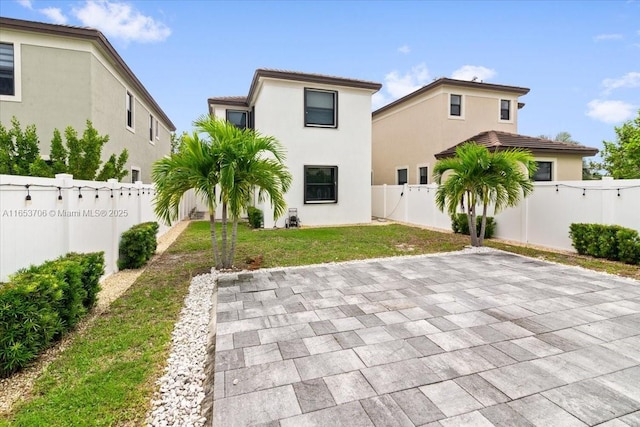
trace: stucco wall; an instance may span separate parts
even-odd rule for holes
[[[296,208],[303,225],[320,225],[364,223],[371,220],[370,168],[371,162],[371,91],[367,90],[270,79],[263,79],[255,103],[255,126],[261,133],[275,137],[286,147],[288,168],[293,177],[291,188],[286,197],[287,207]],[[304,126],[304,87],[338,91],[338,128],[316,128]],[[338,166],[338,203],[318,204],[304,204],[304,165]],[[272,227],[274,223],[269,205],[265,205],[265,227]],[[280,227],[284,226],[284,218],[280,218],[275,224]]]
[[[376,116],[373,120],[372,132],[373,149],[372,156],[373,184],[396,184],[396,169],[408,167],[408,184],[419,184],[418,167],[426,165],[429,169],[429,183],[432,182],[431,173],[436,160],[434,155],[474,135],[487,130],[497,130],[506,132],[517,133],[517,97],[509,93],[503,93],[491,90],[480,90],[444,85]],[[449,117],[449,94],[462,94],[462,117]],[[511,101],[511,121],[500,121],[500,99],[507,99]]]
[[[125,147],[129,151],[128,174],[122,181],[131,181],[131,167],[135,166],[141,173],[141,179],[145,182],[151,182],[151,164],[170,152],[170,131],[167,123],[159,122],[160,126],[157,139],[149,143],[149,107],[125,75],[121,74],[106,55],[90,41],[73,38],[2,29],[0,33],[0,40],[13,43],[15,52],[18,96],[0,98],[0,119],[5,126],[9,125],[12,116],[16,116],[23,127],[35,123],[40,141],[40,151],[42,156],[48,156],[54,128],[58,128],[62,133],[67,126],[72,126],[80,136],[86,127],[86,119],[90,120],[101,135],[110,135],[109,143],[103,148],[102,158],[105,162],[112,153],[119,154]],[[128,89],[135,97],[134,133],[126,128],[126,93]],[[154,113],[154,119],[159,119],[158,114]]]

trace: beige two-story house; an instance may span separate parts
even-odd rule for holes
[[[109,135],[109,141],[102,149],[103,162],[113,153],[119,154],[125,147],[129,153],[127,181],[151,182],[151,165],[157,159],[169,154],[171,134],[175,130],[175,126],[144,86],[101,32],[94,29],[50,24],[0,17],[0,122],[9,127],[12,116],[17,117],[23,127],[30,124],[35,124],[40,142],[40,151],[43,157],[49,154],[51,140],[55,127],[62,132],[69,125],[81,134],[86,127],[86,120],[90,120],[101,135]]]
[[[326,225],[368,223],[371,219],[370,167],[371,163],[371,97],[382,85],[373,82],[325,75],[268,69],[258,69],[255,73],[247,96],[215,97],[207,99],[210,115],[228,120],[241,128],[249,127],[265,135],[275,137],[286,149],[286,165],[293,178],[291,187],[285,198],[288,208],[295,209],[303,225]],[[269,203],[256,203],[264,211],[264,227],[284,227],[286,218],[273,218]]]
[[[582,176],[582,157],[593,155],[598,151],[574,144],[568,144],[517,135],[519,109],[525,106],[519,99],[529,92],[528,88],[480,82],[441,78],[373,112],[372,117],[372,181],[373,185],[388,184],[427,184],[432,182],[432,169],[437,159],[452,155],[455,146],[466,141],[476,140],[492,149],[499,149],[519,147],[530,149],[539,165],[539,174],[533,178],[543,180],[579,180]]]

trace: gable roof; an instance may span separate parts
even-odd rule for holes
[[[376,92],[383,86],[379,83],[363,80],[318,74],[274,69],[266,69],[260,68],[255,71],[250,87],[248,97],[236,96],[214,97],[208,98],[209,105],[213,104],[220,105],[231,105],[248,107],[250,101],[253,97],[257,88],[261,78],[271,78],[283,80],[297,81],[346,87],[367,89]]]
[[[110,59],[121,74],[127,77],[132,85],[151,106],[160,117],[169,127],[171,131],[175,131],[176,127],[160,107],[151,95],[120,56],[107,39],[99,30],[87,27],[79,27],[75,26],[51,24],[10,18],[0,17],[0,27],[19,31],[32,32],[64,37],[68,37],[86,40],[96,44],[106,55]]]
[[[521,148],[529,150],[535,153],[564,154],[571,154],[585,156],[593,156],[599,151],[598,149],[577,144],[527,136],[499,131],[492,130],[485,131],[463,141],[435,155],[437,159],[447,158],[455,155],[456,148],[468,142],[472,141],[478,144],[486,147],[491,151],[497,151],[515,148]]]
[[[470,88],[484,90],[490,90],[513,93],[520,96],[526,95],[531,89],[522,87],[497,84],[460,80],[442,77],[423,87],[376,110],[372,114],[374,117],[383,112],[407,101],[417,97],[436,88],[446,85],[464,88]],[[519,103],[518,108],[521,108]]]

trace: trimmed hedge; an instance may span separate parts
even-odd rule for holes
[[[120,240],[118,266],[119,270],[126,269],[134,269],[142,267],[155,253],[157,246],[156,236],[159,229],[158,222],[146,222],[135,225],[123,233]]]
[[[466,213],[459,213],[452,217],[452,230],[456,233],[461,234],[470,235],[469,225],[467,215]],[[496,223],[493,217],[487,217],[485,232],[484,238],[492,238],[495,232],[495,227]],[[476,224],[478,237],[481,229],[481,224],[482,216],[476,216]]]
[[[617,261],[621,261],[630,264],[640,264],[640,237],[637,231],[632,229],[626,228],[616,225],[591,224],[581,223],[572,223],[570,226],[569,236],[571,237],[573,246],[579,254],[585,255]]]
[[[249,206],[247,210],[248,217],[248,221],[252,228],[257,229],[263,226],[263,211],[252,206]]]
[[[104,254],[101,252],[86,254],[71,253],[61,258],[22,270],[11,277],[9,282],[0,285],[0,377],[5,377],[22,368],[37,357],[42,350],[48,347],[79,322],[95,304],[97,294],[100,288],[99,280],[104,272]]]

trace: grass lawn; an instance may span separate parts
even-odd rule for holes
[[[0,420],[0,426],[80,426],[143,425],[156,387],[155,382],[162,374],[170,349],[172,330],[181,309],[192,276],[209,271],[212,261],[208,221],[193,222],[171,247],[153,262],[128,291],[84,330],[73,338],[69,346],[37,380],[32,397],[17,406],[12,414]],[[289,266],[402,255],[455,251],[467,246],[469,237],[392,224],[384,226],[374,226],[254,231],[241,224],[239,230],[236,264],[243,268],[248,259],[260,258],[260,267]],[[609,272],[640,279],[639,267],[573,255],[559,254],[489,241],[488,246],[558,262]]]

